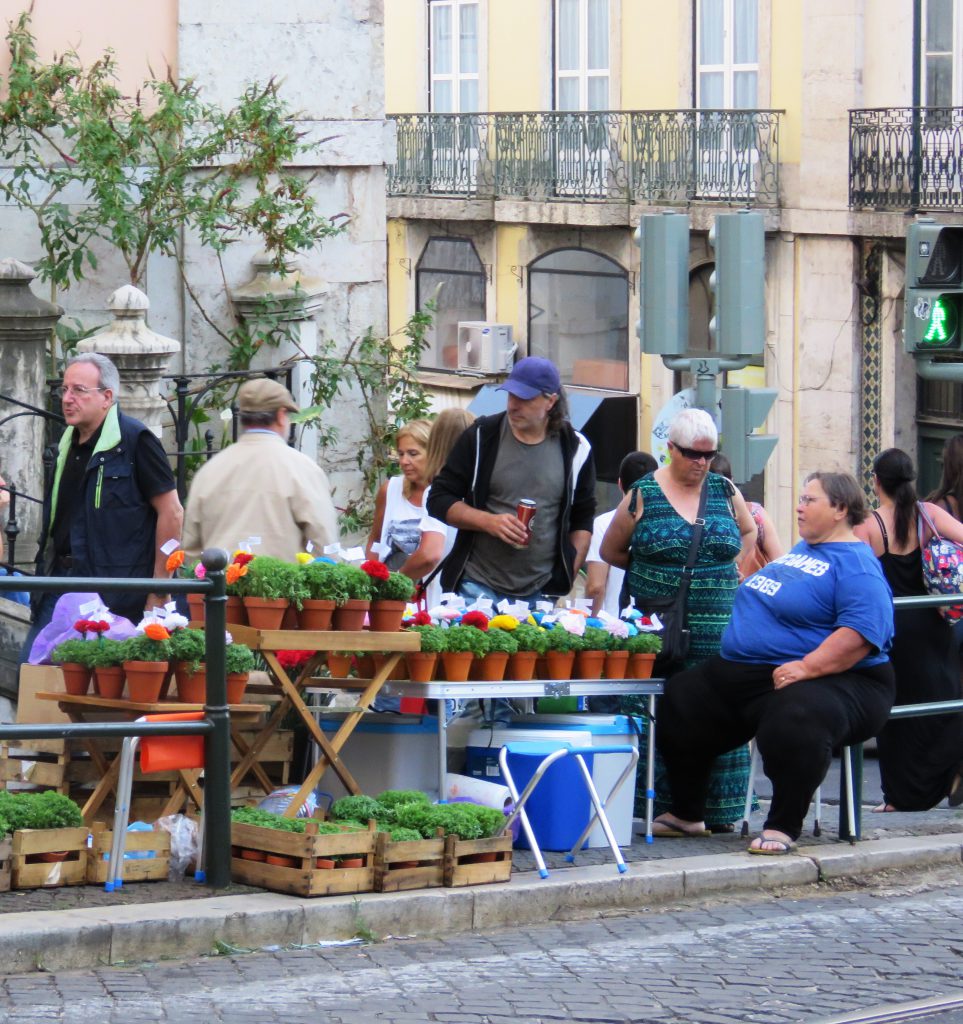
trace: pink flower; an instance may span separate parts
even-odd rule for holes
[[[194,568],[194,574],[197,579],[204,579],[206,575],[206,568],[202,562],[198,562]]]

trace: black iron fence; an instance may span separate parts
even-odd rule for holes
[[[935,209],[959,209],[963,202],[963,107],[925,108],[917,107],[899,108],[850,109],[849,202],[850,207],[880,210]]]

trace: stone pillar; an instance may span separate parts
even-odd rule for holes
[[[162,397],[162,376],[173,354],[180,350],[180,342],[155,333],[146,325],[146,314],[150,304],[147,295],[132,285],[125,285],[110,295],[107,305],[115,317],[114,321],[77,345],[77,351],[103,353],[117,366],[121,381],[121,392],[117,399],[123,411],[141,421],[160,438],[164,428],[172,425],[166,403]]]
[[[29,284],[36,276],[31,267],[15,259],[0,259],[0,395],[43,409],[47,400],[45,385],[47,348],[51,330],[63,314],[61,307],[41,299],[32,292]],[[0,398],[0,425],[0,474],[20,491],[38,499],[42,498],[43,480],[42,456],[45,438],[45,418],[41,415],[29,415],[22,407]],[[34,502],[17,501],[17,518],[21,531],[17,542],[16,557],[19,564],[33,559],[40,522],[40,506]],[[0,528],[7,523],[5,514],[0,521]]]
[[[263,345],[252,362],[250,369],[262,369],[288,363],[292,364],[292,393],[302,409],[311,404],[311,378],[314,365],[308,360],[319,352],[318,329],[314,317],[321,304],[324,287],[322,281],[304,274],[295,261],[288,262],[282,274],[277,272],[270,257],[262,253],[252,260],[256,275],[248,282],[232,291],[231,296],[239,315],[247,324],[250,331],[267,330],[278,320],[279,347]],[[311,426],[299,430],[299,448],[316,462],[318,455],[317,430]]]

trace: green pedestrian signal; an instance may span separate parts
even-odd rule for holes
[[[958,315],[954,297],[941,295],[931,303],[926,319],[926,327],[919,344],[938,348],[947,348],[956,347],[958,332]]]
[[[908,227],[906,238],[906,271],[904,301],[904,349],[911,354],[924,356],[961,349],[960,322],[960,307],[963,302],[963,227],[941,225],[929,218],[921,218]]]

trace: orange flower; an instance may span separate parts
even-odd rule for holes
[[[144,629],[145,636],[153,640],[166,640],[170,639],[170,633],[166,628],[158,623],[149,623]]]
[[[184,563],[185,555],[183,549],[178,549],[169,556],[166,562],[166,570],[169,572],[173,572],[180,568]]]
[[[227,567],[226,576],[226,582],[229,586],[235,584],[239,578],[247,575],[247,565],[241,565],[237,563],[232,563]]]

